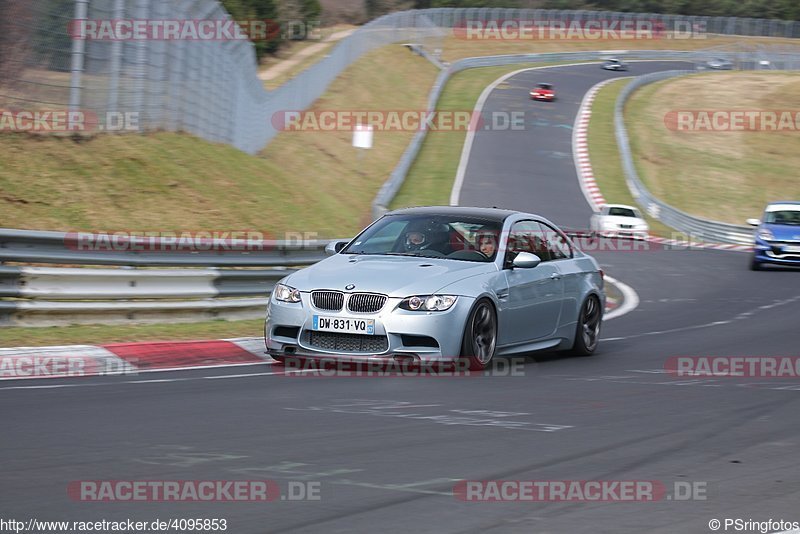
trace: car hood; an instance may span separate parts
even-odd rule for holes
[[[347,291],[346,286],[355,285],[350,291],[379,293],[402,298],[414,295],[433,294],[445,286],[465,278],[498,271],[494,263],[473,262],[432,258],[372,255],[344,255],[338,254],[290,275],[285,283],[303,292],[319,289]]]
[[[762,227],[769,230],[773,235],[776,240],[787,241],[800,240],[800,226],[796,225],[772,224],[764,224]]]

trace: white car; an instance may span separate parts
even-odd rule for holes
[[[629,66],[621,60],[614,58],[609,58],[602,63],[601,68],[605,70],[620,71],[627,71]]]
[[[602,206],[601,211],[593,214],[590,221],[590,229],[592,237],[602,236],[603,237],[625,237],[637,239],[646,239],[649,235],[649,226],[638,209],[632,206],[616,204]]]

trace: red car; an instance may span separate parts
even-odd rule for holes
[[[555,100],[555,93],[552,84],[546,83],[539,83],[530,93],[530,97],[534,100],[547,101],[551,101]]]

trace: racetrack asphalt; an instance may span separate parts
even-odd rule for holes
[[[677,378],[664,372],[674,356],[798,356],[800,271],[747,271],[748,254],[708,250],[660,250],[595,252],[605,271],[636,289],[641,303],[633,312],[604,324],[599,353],[587,359],[545,354],[530,357],[509,376],[503,376],[510,364],[485,377],[325,377],[283,373],[277,365],[145,375],[0,384],[3,472],[0,485],[3,518],[57,520],[227,518],[230,533],[336,532],[705,533],[710,519],[798,520],[800,380],[788,378]],[[617,76],[591,65],[518,74],[491,94],[483,110],[537,109],[534,128],[513,132],[481,132],[475,137],[461,202],[535,211],[566,227],[586,227],[591,212],[579,188],[571,154],[571,127],[583,94],[598,81]],[[290,481],[319,483],[320,500],[237,503],[75,502],[66,493],[70,480],[274,480],[285,490]],[[658,481],[672,494],[676,481],[705,489],[704,499],[639,502],[462,502],[451,493],[458,480],[558,480]],[[537,81],[553,82],[560,98],[555,103],[533,103],[526,92]],[[630,75],[676,67],[675,63],[634,63]]]

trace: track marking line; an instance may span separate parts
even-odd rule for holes
[[[625,340],[648,336],[677,333],[687,331],[731,324],[739,320],[748,319],[759,310],[767,310],[794,303],[800,300],[800,295],[794,297],[772,303],[772,304],[760,306],[754,310],[743,312],[730,319],[722,321],[715,321],[703,324],[687,326],[668,330],[645,332],[622,337],[600,339],[603,341],[614,341]]]
[[[621,305],[604,315],[604,320],[611,320],[619,317],[631,312],[638,306],[640,301],[637,293],[633,288],[614,278],[607,275],[604,278],[621,291],[623,295],[623,301]]]
[[[454,183],[451,190],[450,201],[450,206],[458,206],[460,201],[461,191],[464,182],[476,131],[471,129],[467,133],[462,150],[461,156]],[[597,61],[590,62],[574,63],[566,65],[555,65],[525,68],[514,71],[503,75],[486,87],[479,97],[473,111],[473,116],[481,113],[486,101],[492,92],[502,83],[508,79],[521,73],[530,71],[547,69],[562,68],[598,64]]]

